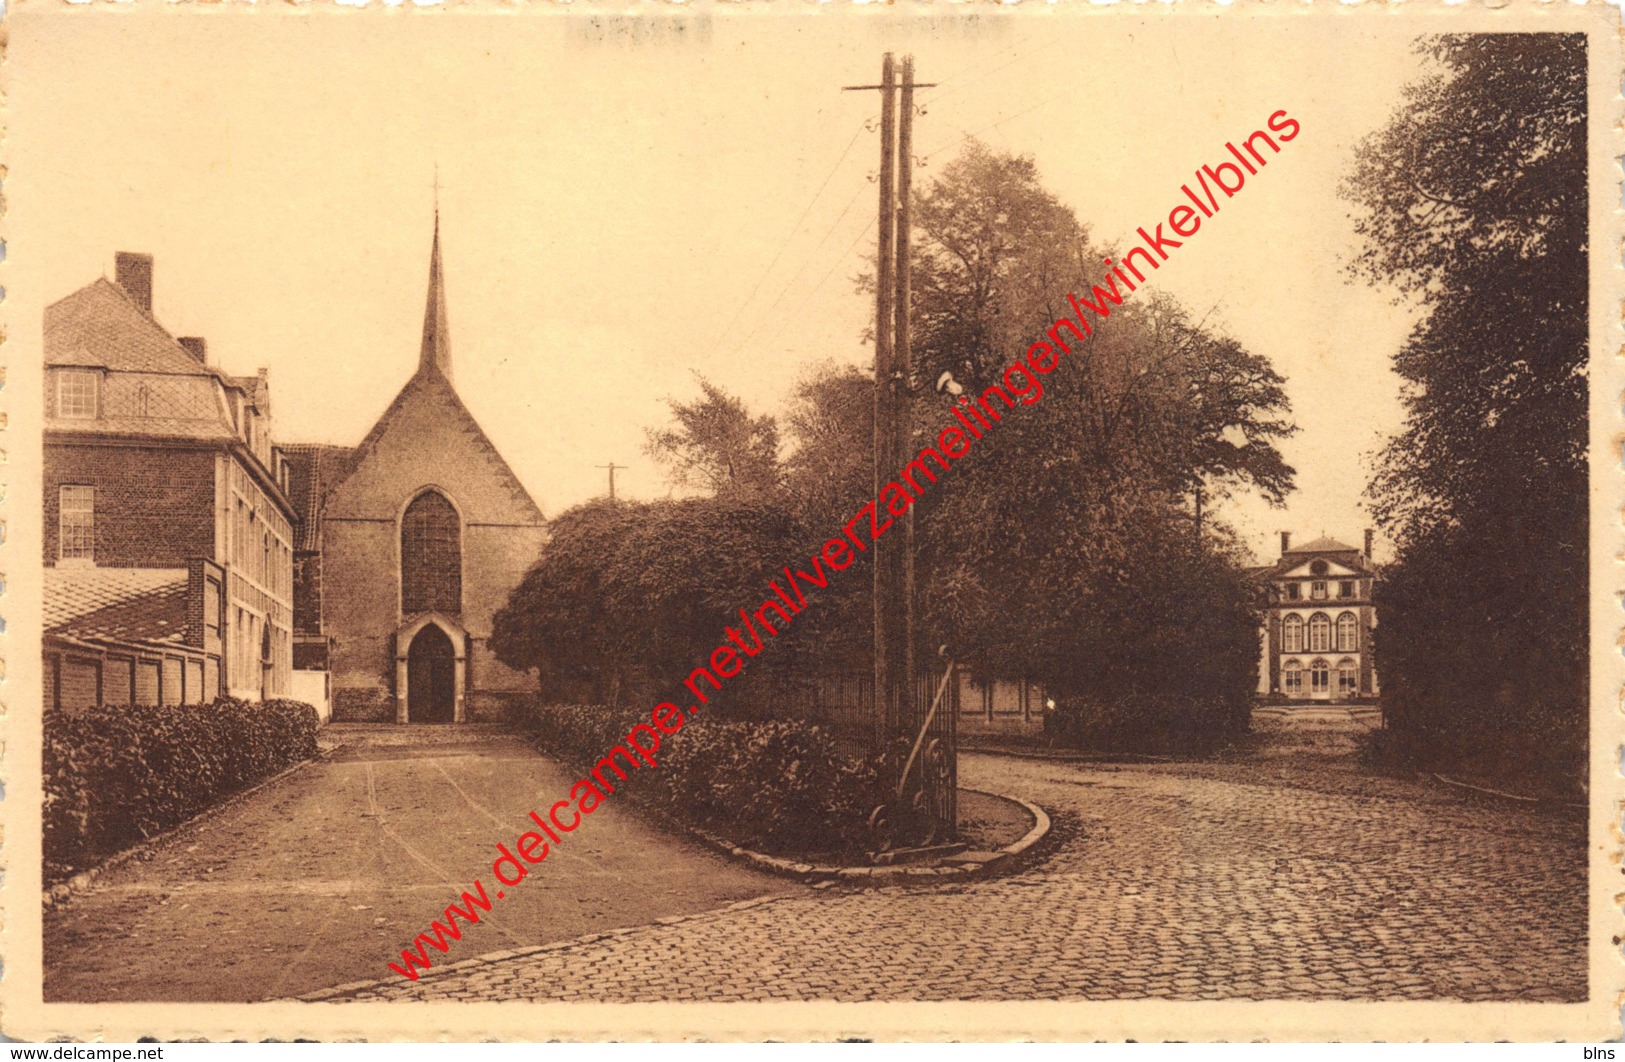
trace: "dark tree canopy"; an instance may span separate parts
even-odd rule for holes
[[[1397,558],[1381,583],[1379,648],[1384,694],[1395,725],[1435,736],[1435,749],[1481,738],[1521,741],[1552,763],[1574,763],[1584,752],[1587,541],[1587,360],[1586,45],[1583,35],[1476,34],[1429,37],[1417,49],[1434,62],[1431,72],[1407,89],[1404,106],[1360,150],[1343,192],[1362,209],[1356,220],[1363,241],[1351,271],[1420,304],[1424,315],[1393,363],[1404,383],[1405,427],[1384,449],[1368,492],[1379,521],[1397,544]]]

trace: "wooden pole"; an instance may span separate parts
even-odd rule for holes
[[[895,418],[893,380],[895,369],[893,344],[895,264],[894,224],[895,208],[894,162],[895,154],[895,82],[893,54],[884,54],[881,88],[881,160],[879,174],[878,257],[876,284],[874,487],[876,498],[896,468],[890,463],[895,451],[893,424]],[[896,710],[891,658],[893,591],[890,559],[894,549],[877,542],[871,544],[873,571],[874,718],[876,751],[882,751],[888,743]]]
[[[912,456],[913,435],[911,390],[912,366],[910,318],[911,306],[911,193],[914,63],[912,55],[902,59],[897,156],[897,215],[895,241],[896,298],[894,340],[894,445],[893,470],[903,467]],[[898,716],[894,723],[913,718],[912,705],[916,669],[915,650],[915,509],[911,506],[902,519],[901,559],[897,602],[900,613],[893,661],[899,693]]]

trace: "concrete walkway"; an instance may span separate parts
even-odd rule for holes
[[[95,889],[45,916],[46,1001],[252,1001],[291,996],[341,983],[391,975],[386,964],[478,876],[488,882],[496,845],[528,829],[527,811],[563,798],[576,777],[513,738],[487,728],[336,726],[323,730],[324,741],[340,741],[338,750],[108,874]],[[645,824],[611,800],[453,947],[445,962],[506,948],[543,943],[708,910],[748,897],[806,891],[800,886],[747,868]]]

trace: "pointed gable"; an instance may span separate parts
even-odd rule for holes
[[[543,514],[456,393],[451,381],[450,343],[440,258],[439,217],[436,211],[419,367],[358,447],[346,458],[347,468],[327,494],[322,510],[325,519],[396,520],[406,504],[426,487],[438,488],[457,506],[463,522],[543,527]]]
[[[356,450],[351,473],[328,494],[324,515],[328,519],[397,519],[402,506],[424,487],[438,487],[454,502],[466,523],[537,525],[545,523],[541,511],[456,394],[448,380],[432,369],[415,373]]]

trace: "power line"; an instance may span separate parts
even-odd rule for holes
[[[736,353],[745,346],[768,321],[785,296],[836,230],[858,200],[868,189],[860,186],[824,235],[783,288],[757,325],[744,335],[737,345],[730,350],[730,354]]]
[[[1047,105],[1070,93],[1070,89],[1055,94],[1029,107],[1010,115],[1004,116],[984,127],[973,132],[964,134],[960,139],[943,144],[921,158],[927,160],[986,132]]]
[[[759,275],[755,284],[732,318],[717,336],[716,345],[720,346],[723,339],[733,328],[755,297],[765,279],[771,272],[842,164],[871,119],[866,119],[858,127],[839,157],[831,167],[819,187],[781,243],[769,264]]]

